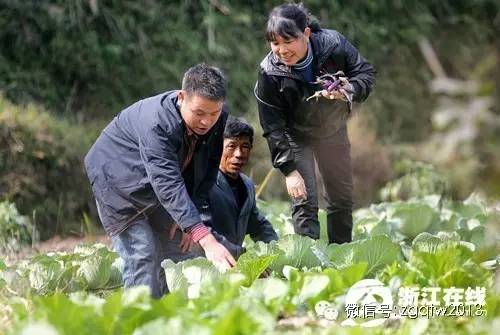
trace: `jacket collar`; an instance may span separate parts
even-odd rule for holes
[[[230,199],[231,203],[236,207],[237,205],[236,200],[233,195],[233,192],[223,173],[219,170],[218,172],[216,184],[223,192],[226,197],[226,198]],[[246,189],[247,193],[247,197],[245,202],[243,206],[240,210],[240,215],[244,212],[243,210],[248,204],[250,200],[251,194],[251,184],[250,186],[242,173],[240,173],[240,177],[241,177]]]
[[[221,186],[221,188],[223,187],[227,187],[227,190],[231,190],[230,187],[229,183],[227,181],[225,176],[223,172],[219,169],[218,171],[217,178],[217,185]],[[243,180],[241,172],[239,175]],[[245,182],[245,186],[247,186],[246,184]]]

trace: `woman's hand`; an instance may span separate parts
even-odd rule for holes
[[[352,101],[352,95],[354,91],[354,89],[353,85],[349,83],[348,79],[345,77],[339,77],[339,80],[342,82],[339,88],[332,91],[324,90],[321,91],[321,96],[328,99],[333,99],[345,101]]]
[[[326,90],[322,90],[321,92],[321,96],[328,99],[334,100],[338,100],[347,101],[347,99],[344,92],[342,92],[342,89],[338,89],[340,90],[335,90],[330,92]]]
[[[338,88],[332,91],[324,90],[323,89],[320,93],[322,97],[333,100],[352,101],[352,96],[354,92],[354,87],[349,81],[346,77],[339,77],[339,80],[342,82]]]
[[[300,174],[297,170],[294,170],[294,171],[287,175],[286,178],[286,185],[288,193],[292,198],[297,199],[307,199],[307,194],[304,180]]]

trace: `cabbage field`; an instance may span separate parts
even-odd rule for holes
[[[499,256],[498,244],[500,215],[498,206],[473,195],[464,201],[451,201],[439,195],[430,195],[408,200],[378,203],[355,211],[354,242],[340,245],[326,243],[326,230],[322,225],[322,239],[316,240],[294,235],[287,204],[260,202],[260,206],[277,229],[281,240],[267,244],[245,241],[248,251],[238,260],[237,267],[223,274],[202,257],[175,264],[168,259],[162,263],[171,293],[158,300],[152,300],[146,287],[139,287],[124,291],[121,287],[122,260],[112,251],[100,244],[77,246],[72,253],[45,253],[10,265],[0,260],[0,333],[13,334],[179,334],[468,334],[492,334],[500,329]],[[442,315],[435,315],[420,309],[429,299],[429,292],[434,292],[436,301],[452,305]],[[347,303],[355,294],[354,285],[367,293],[354,299],[365,312],[352,315],[352,303]],[[386,298],[393,301],[391,312],[383,315],[379,309]],[[419,313],[411,315],[404,312],[409,306]],[[377,306],[376,313],[370,313],[366,305]],[[269,267],[272,274],[265,278],[261,275]],[[371,294],[370,289],[390,293]],[[321,222],[325,223],[325,212],[320,212]]]

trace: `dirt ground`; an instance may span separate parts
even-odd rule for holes
[[[109,246],[111,245],[111,239],[106,235],[98,235],[82,237],[63,237],[56,235],[50,239],[42,242],[37,243],[34,247],[27,247],[22,249],[19,253],[3,255],[0,255],[6,262],[8,264],[12,263],[19,260],[28,258],[31,256],[42,253],[65,251],[72,251],[78,244],[97,243],[102,243]]]

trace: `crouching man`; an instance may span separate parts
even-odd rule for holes
[[[259,211],[256,205],[255,188],[251,180],[240,171],[248,162],[253,144],[254,129],[243,118],[229,118],[224,131],[223,151],[216,182],[210,191],[208,200],[211,213],[210,225],[217,240],[227,248],[236,259],[245,251],[242,245],[247,234],[255,241],[262,241],[266,243],[279,239],[271,224]],[[186,244],[179,246],[171,246],[177,239],[169,240],[172,258],[175,262],[203,255],[203,251],[198,247],[191,248]],[[171,232],[172,238],[175,233],[175,228]]]
[[[200,64],[191,68],[184,74],[181,90],[171,91],[141,100],[120,112],[102,132],[85,158],[85,166],[97,204],[100,219],[106,232],[111,236],[113,246],[124,260],[124,287],[140,285],[149,285],[153,297],[159,297],[166,292],[165,274],[160,263],[169,256],[168,243],[169,232],[175,221],[180,227],[179,242],[198,245],[209,260],[226,269],[235,264],[235,260],[225,247],[217,241],[203,222],[202,212],[208,211],[208,193],[216,180],[222,151],[224,128],[227,118],[224,102],[226,93],[225,81],[221,72],[215,68]]]

